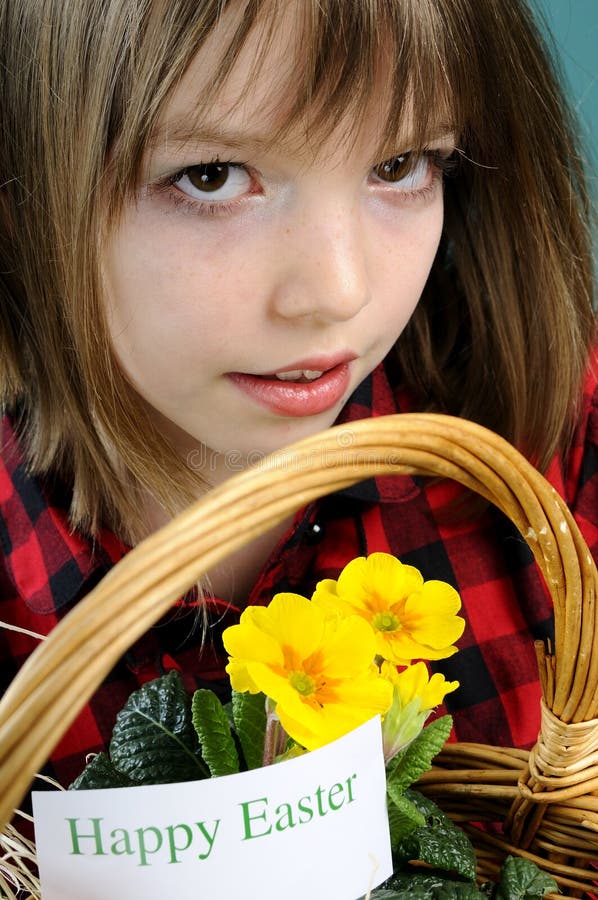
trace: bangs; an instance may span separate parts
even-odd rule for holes
[[[111,158],[122,190],[121,199],[133,190],[140,174],[143,153],[162,143],[197,139],[208,120],[213,130],[213,101],[234,83],[235,106],[242,106],[248,93],[264,74],[275,87],[265,99],[260,111],[268,120],[268,142],[273,145],[297,137],[314,147],[334,131],[348,147],[374,114],[380,132],[373,137],[380,160],[403,150],[423,148],[432,140],[453,133],[459,138],[471,113],[472,100],[466,86],[475,82],[473,72],[463,70],[463,60],[470,57],[456,38],[457,23],[447,13],[451,5],[428,0],[248,0],[242,3],[187,2],[155,7],[137,54],[137,73],[129,81],[133,94],[122,98],[113,121],[117,136]],[[205,53],[210,59],[209,86],[197,84],[195,107],[173,120],[163,121],[166,104],[191,67]],[[242,83],[237,84],[240,59],[245,73]]]
[[[362,0],[348,3],[344,0],[267,0],[263,2],[249,2],[217,70],[213,90],[223,89],[249,37],[257,41],[246,86],[249,90],[280,56],[277,74],[279,81],[275,95],[269,98],[273,144],[303,131],[308,142],[318,143],[340,127],[340,138],[350,145],[357,131],[366,125],[373,112],[381,118],[379,153],[396,152],[398,139],[407,139],[411,147],[421,147],[430,139],[459,127],[449,72],[455,68],[454,60],[446,58],[446,29],[434,0]],[[239,92],[238,104],[243,104],[247,91]],[[204,109],[198,108],[200,126]]]

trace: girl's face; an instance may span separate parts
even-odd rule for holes
[[[294,58],[281,40],[246,91],[252,56],[251,39],[211,109],[212,122],[204,120],[195,135],[177,138],[192,123],[197,98],[209,90],[221,43],[216,29],[182,80],[164,111],[157,141],[145,159],[143,185],[110,238],[105,264],[110,333],[119,362],[162,430],[182,453],[213,482],[261,455],[332,425],[352,391],[388,353],[414,311],[436,253],[442,227],[443,203],[439,161],[453,150],[453,137],[440,133],[424,153],[411,152],[408,122],[392,159],[374,157],[384,112],[382,105],[349,143],[343,136],[344,121],[314,148],[301,128],[273,147],[266,144],[277,119],[274,99]]]

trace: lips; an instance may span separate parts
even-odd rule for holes
[[[266,374],[229,373],[229,377],[235,386],[255,402],[282,416],[295,417],[305,417],[323,413],[338,404],[346,393],[350,382],[350,362],[355,359],[354,355],[345,354],[340,357],[319,358],[302,361]]]
[[[284,372],[276,373],[274,377],[278,380],[281,380],[287,382],[302,382],[300,383],[310,382],[323,375],[322,371],[303,369],[298,369]]]

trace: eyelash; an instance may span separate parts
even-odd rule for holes
[[[207,161],[187,166],[166,177],[148,186],[148,195],[165,195],[167,200],[177,209],[203,217],[224,217],[234,212],[244,201],[246,196],[228,201],[224,200],[211,202],[194,199],[188,197],[174,186],[192,169],[208,165],[225,163],[232,168],[245,169],[251,176],[251,169],[247,162],[229,160],[223,161],[218,157],[214,157]]]
[[[401,191],[402,202],[414,202],[432,195],[438,182],[457,174],[458,166],[458,153],[457,149],[450,151],[424,148],[421,152],[410,152],[404,155],[412,158],[412,164],[404,177],[411,174],[422,158],[427,158],[432,165],[432,182],[424,187]]]
[[[231,200],[223,200],[212,202],[189,198],[174,186],[191,170],[199,166],[223,163],[219,158],[213,158],[207,162],[187,166],[164,179],[155,183],[149,187],[150,193],[164,194],[174,207],[183,211],[205,217],[224,217],[236,211],[248,195]],[[457,151],[448,152],[444,151],[424,149],[419,153],[413,154],[414,162],[410,172],[422,157],[428,157],[433,167],[431,183],[423,187],[401,192],[403,202],[414,202],[432,195],[438,181],[455,174],[457,167]],[[226,160],[226,164],[232,168],[245,169],[251,177],[251,167],[245,162]],[[380,184],[385,184],[381,179]]]

